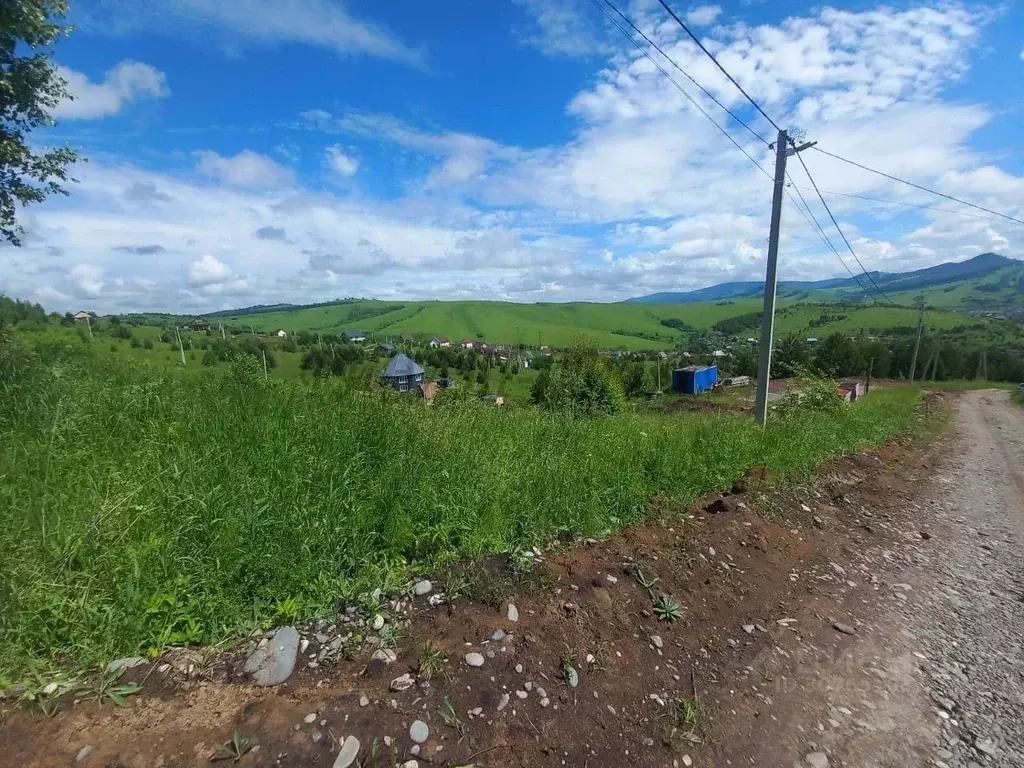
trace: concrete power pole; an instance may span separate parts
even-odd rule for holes
[[[764,297],[759,368],[755,401],[755,418],[758,424],[764,426],[766,422],[768,397],[770,378],[777,282],[777,266],[783,196],[785,190],[786,164],[787,158],[814,145],[815,141],[790,148],[790,140],[786,130],[780,130],[777,137],[774,185]]]
[[[916,367],[922,334],[924,309],[922,306],[919,311],[919,319],[916,339],[908,378],[908,382],[913,383],[915,377]]]

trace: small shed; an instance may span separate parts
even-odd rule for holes
[[[210,324],[205,317],[195,317],[186,327],[188,331],[197,332],[204,332],[210,330]]]
[[[87,311],[82,310],[75,312],[72,316],[73,321],[78,322],[91,322],[95,317],[94,313]]]
[[[674,391],[690,394],[697,394],[714,388],[718,381],[718,371],[717,366],[699,366],[693,365],[673,370],[672,376],[672,387]]]
[[[401,392],[418,391],[419,385],[425,382],[425,371],[421,366],[401,352],[392,357],[382,372],[381,377],[382,384]]]
[[[283,329],[279,329],[276,334],[279,338],[283,338],[287,337],[288,333]]]
[[[380,352],[390,356],[395,350],[395,346],[389,343],[382,343],[377,346]]]

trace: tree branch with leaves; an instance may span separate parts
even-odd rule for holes
[[[70,148],[37,148],[30,143],[30,135],[35,129],[56,124],[51,114],[60,102],[70,97],[66,82],[60,75],[52,56],[52,46],[70,30],[64,22],[68,9],[67,0],[0,0],[0,239],[19,246],[24,231],[17,218],[21,208],[44,200],[54,194],[68,194],[66,186],[71,180],[67,168],[77,160],[77,152]]]

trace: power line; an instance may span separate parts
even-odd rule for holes
[[[656,50],[710,99],[745,129],[767,146],[769,142],[746,123],[720,101],[708,90],[697,81],[676,62],[656,43],[652,40],[609,0],[602,0],[640,36],[651,46]]]
[[[878,285],[874,278],[865,268],[839,224],[828,205],[799,152],[795,152],[797,157],[820,200],[835,227],[861,269],[868,278],[878,293],[892,306],[897,306],[882,290]]]
[[[934,206],[880,198],[848,193],[826,190],[822,190],[822,194],[839,196],[884,204],[916,208],[931,211],[970,217],[988,221],[992,220],[990,216],[974,213],[968,211],[940,208]]]
[[[1018,224],[1024,225],[1024,221],[988,208],[978,205],[906,180],[837,155],[814,146],[818,152],[851,165],[886,178],[944,198],[999,217]]]
[[[772,179],[771,175],[711,116],[678,82],[628,31],[615,20],[599,0],[590,0],[614,26],[670,81],[703,116],[707,119],[768,178]]]
[[[856,275],[850,268],[846,262],[830,240],[807,203],[799,189],[795,184],[791,186],[796,189],[804,208],[801,208],[787,188],[786,193],[790,200],[807,223],[819,236],[825,244],[839,260],[843,266],[857,285],[860,290],[867,294],[867,291]]]
[[[658,1],[672,17],[698,46],[714,63],[718,68],[755,108],[777,131],[782,131],[775,122],[718,61],[715,57],[703,44],[689,28],[672,9],[665,0]]]

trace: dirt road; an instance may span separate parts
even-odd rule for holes
[[[398,598],[413,607],[404,619],[388,614],[399,640],[389,660],[323,658],[333,633],[383,623],[382,616],[333,617],[314,633],[303,628],[304,652],[291,679],[275,688],[254,687],[241,672],[247,649],[212,659],[171,654],[130,672],[146,687],[125,709],[88,699],[62,702],[57,716],[0,706],[0,766],[166,768],[208,765],[213,746],[237,731],[257,745],[239,760],[238,766],[374,766],[394,763],[411,766],[653,768],[938,766],[949,768],[1024,767],[1024,410],[1011,405],[1006,393],[976,392],[958,398],[953,432],[929,448],[898,443],[825,465],[811,483],[780,488],[753,472],[731,493],[693,502],[686,517],[673,508],[661,519],[601,542],[571,542],[538,556],[529,581],[519,583],[496,557],[481,565],[476,592],[449,604],[407,594]],[[654,612],[652,582],[681,606],[677,622],[659,621]],[[429,649],[436,669],[428,675],[423,656]],[[445,589],[447,574],[438,574],[435,592]],[[358,756],[347,762],[354,739]]]
[[[717,755],[735,765],[814,765],[869,766],[1024,766],[1024,420],[1024,410],[1012,405],[1005,392],[972,392],[960,398],[954,436],[921,498],[908,500],[909,514],[901,519],[903,544],[895,549],[854,551],[842,567],[850,590],[837,589],[834,600],[845,608],[853,635],[811,635],[793,644],[775,675],[785,680],[754,727],[745,728],[742,718],[725,716],[715,724],[722,735],[746,736]],[[769,666],[780,658],[771,648],[760,659]],[[860,582],[866,580],[872,587],[866,596]]]

